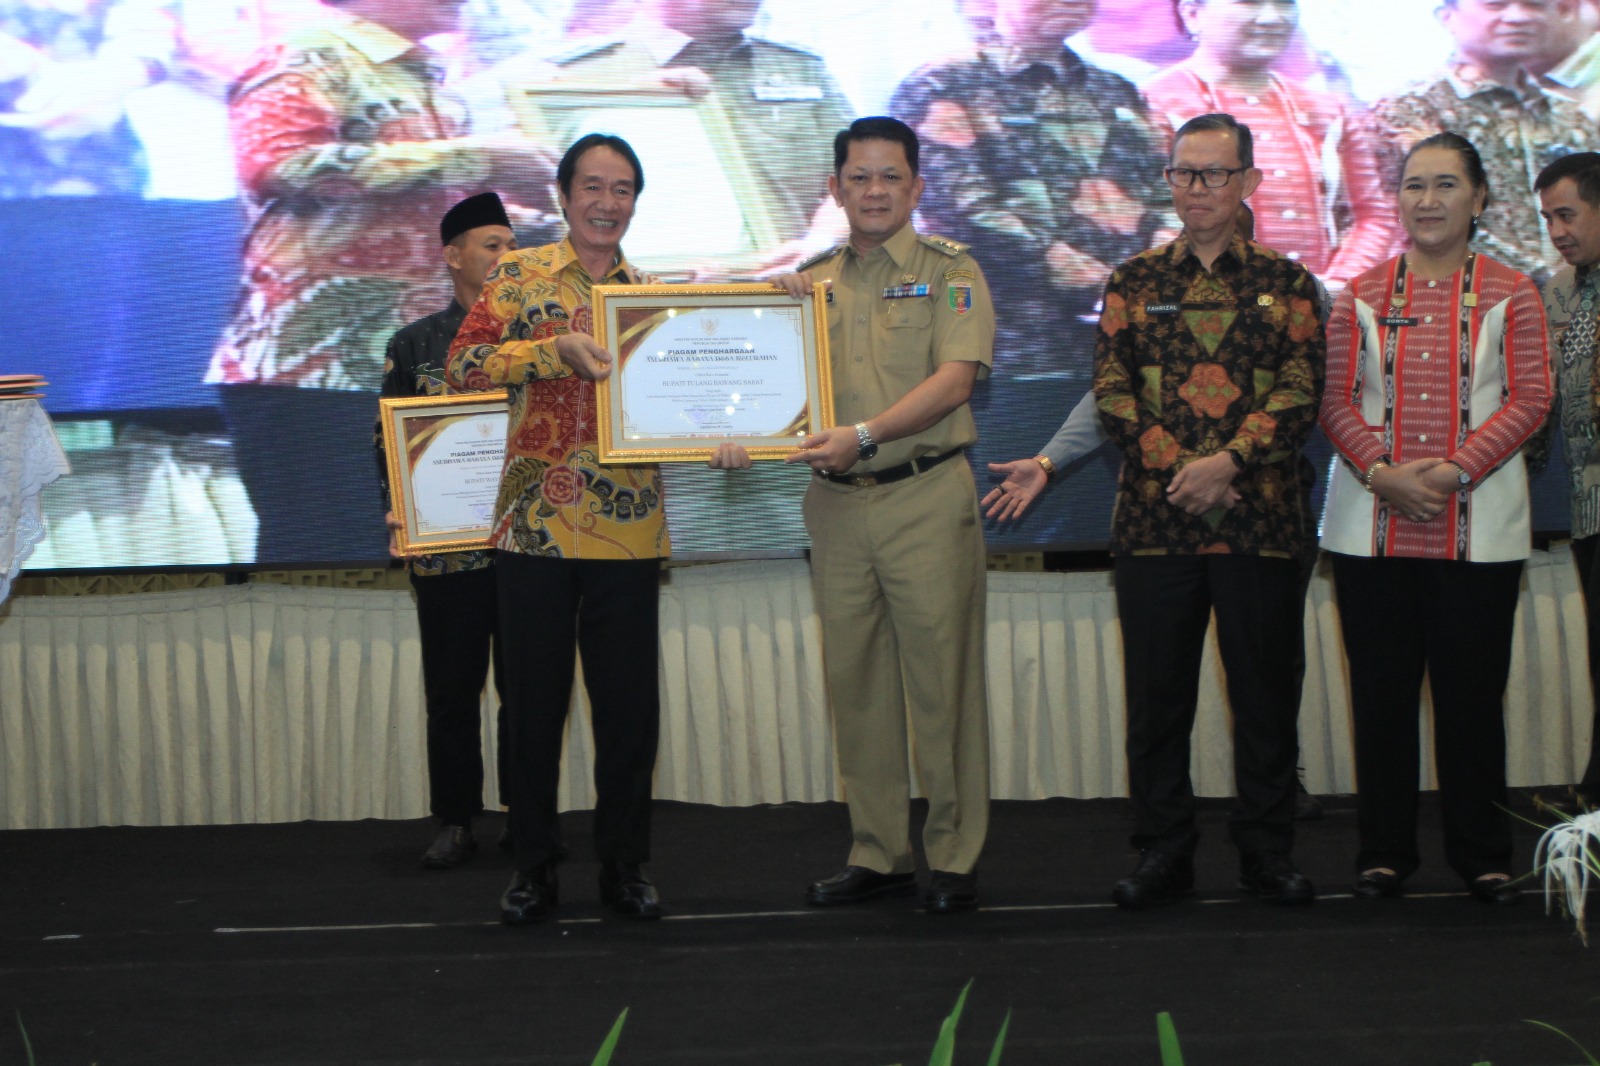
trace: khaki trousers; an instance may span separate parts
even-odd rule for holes
[[[974,483],[968,464],[957,457],[916,476],[889,485],[857,488],[814,479],[802,507],[810,539],[813,591],[823,630],[825,670],[835,728],[838,760],[850,812],[854,843],[848,862],[885,874],[913,871],[909,828],[908,719],[918,775],[930,808],[922,840],[931,869],[964,874],[975,866],[988,829],[989,745],[985,666],[985,554]]]

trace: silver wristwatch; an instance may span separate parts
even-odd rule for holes
[[[875,457],[879,450],[879,446],[873,439],[865,422],[859,422],[854,425],[858,440],[858,461],[866,461]]]

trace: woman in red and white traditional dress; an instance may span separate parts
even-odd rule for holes
[[[1446,859],[1475,897],[1491,903],[1514,903],[1519,895],[1509,876],[1512,841],[1507,811],[1503,706],[1521,571],[1530,550],[1529,492],[1521,447],[1540,425],[1551,401],[1545,323],[1540,297],[1528,278],[1470,248],[1470,239],[1490,194],[1481,158],[1470,142],[1451,132],[1421,140],[1404,159],[1399,191],[1400,217],[1411,239],[1407,252],[1356,277],[1338,299],[1328,327],[1327,381],[1320,421],[1343,461],[1331,480],[1321,543],[1331,556],[1351,682],[1360,825],[1355,893],[1364,899],[1397,895],[1418,864],[1416,824],[1420,748],[1418,710],[1424,670],[1430,679]]]

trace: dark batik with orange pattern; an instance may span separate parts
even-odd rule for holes
[[[1314,283],[1306,269],[1279,253],[1236,237],[1207,272],[1181,237],[1120,265],[1107,284],[1096,349],[1095,391],[1103,423],[1124,454],[1112,527],[1111,548],[1115,555],[1232,553],[1280,557],[1298,557],[1315,529],[1303,502],[1297,457],[1315,421],[1324,377],[1325,348]],[[1169,482],[1188,462],[1231,450],[1243,467],[1232,484],[1241,497],[1234,506],[1193,517],[1166,500]]]

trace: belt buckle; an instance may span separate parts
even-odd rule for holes
[[[878,483],[876,476],[872,474],[866,474],[862,475],[856,475],[851,478],[856,487],[875,487]]]

